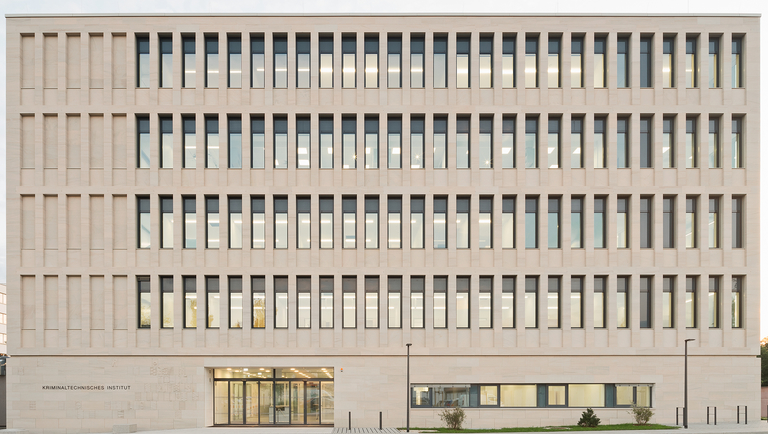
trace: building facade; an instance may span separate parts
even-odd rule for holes
[[[631,403],[653,407],[657,422],[672,423],[683,402],[683,351],[689,338],[690,422],[704,421],[706,406],[719,406],[723,420],[741,404],[759,416],[759,16],[199,16],[37,16],[7,16],[8,299],[15,314],[9,322],[8,427],[43,432],[99,432],[127,422],[149,429],[234,425],[374,425],[404,426],[409,405],[411,426],[440,426],[440,409],[464,406],[472,428],[574,424],[589,406],[605,422],[628,421]],[[410,385],[406,385],[406,343],[410,346]]]

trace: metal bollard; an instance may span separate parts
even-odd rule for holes
[[[349,412],[348,417],[349,418],[348,421],[348,428],[351,432],[351,412]]]
[[[382,430],[382,413],[380,410],[379,417],[379,429]]]
[[[741,423],[740,422],[740,406],[737,406],[737,424]]]

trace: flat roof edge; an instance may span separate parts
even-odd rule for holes
[[[80,14],[70,13],[35,14],[5,14],[5,18],[48,18],[71,17],[199,17],[367,17],[371,16],[392,17],[431,17],[454,16],[483,17],[761,17],[762,13],[728,13],[724,14],[712,13],[674,13],[668,14],[600,13],[463,13],[457,12],[455,13],[322,13],[263,13],[259,14],[251,13],[113,13],[109,14],[95,13],[91,14],[87,13]]]

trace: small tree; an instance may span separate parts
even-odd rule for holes
[[[583,412],[581,418],[576,425],[583,427],[596,427],[600,424],[600,420],[591,408],[589,408]]]
[[[637,425],[646,425],[650,420],[654,414],[654,413],[650,408],[637,406],[634,402],[630,411],[628,411],[634,418]]]
[[[441,419],[445,424],[448,429],[455,430],[461,430],[464,421],[466,417],[464,410],[460,407],[456,407],[452,409],[445,409],[441,411],[439,415]]]

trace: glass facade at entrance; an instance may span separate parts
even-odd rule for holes
[[[214,370],[214,425],[333,425],[334,404],[333,368],[228,368]]]

